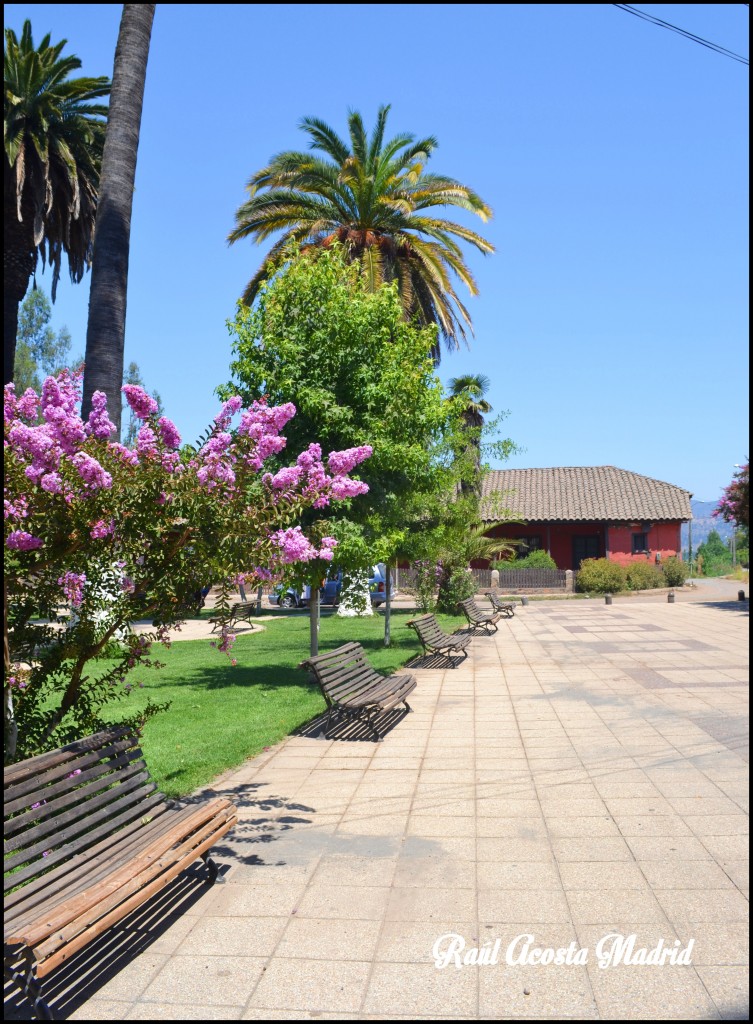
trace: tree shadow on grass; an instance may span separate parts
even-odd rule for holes
[[[306,689],[315,692],[318,688],[307,672],[296,667],[276,664],[249,666],[219,666],[208,669],[195,670],[186,674],[184,682],[203,690],[215,690],[233,687],[239,688],[257,687],[278,689],[293,686]]]

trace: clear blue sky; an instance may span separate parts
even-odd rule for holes
[[[359,109],[370,128],[379,104],[392,103],[389,131],[436,135],[440,145],[428,169],[450,174],[474,188],[495,211],[491,223],[472,222],[498,249],[490,258],[467,252],[481,295],[468,301],[476,332],[468,350],[442,358],[442,380],[471,371],[488,374],[495,411],[509,410],[503,431],[526,450],[506,464],[512,467],[611,464],[681,485],[702,500],[716,500],[748,453],[747,238],[748,154],[747,67],[609,5],[157,5],[149,60],[133,213],[125,361],[135,360],[187,440],[194,440],[217,411],[214,388],[229,378],[230,342],[225,323],[263,254],[250,243],[225,244],[248,179],[273,153],[305,144],[297,123],[304,115],[320,116],[345,134],[347,108]],[[83,60],[83,74],[111,76],[121,5],[8,5],[4,23],[18,32],[28,16],[37,43],[47,31]],[[747,57],[748,8],[741,4],[642,5],[643,10]],[[89,275],[79,287],[62,281],[52,323],[70,327],[76,353],[85,349]],[[49,274],[38,281],[49,292]]]

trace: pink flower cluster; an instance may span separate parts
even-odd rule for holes
[[[7,425],[6,448],[24,464],[24,474],[29,481],[51,494],[69,493],[74,485],[64,483],[63,467],[70,466],[76,471],[76,478],[88,491],[111,487],[111,478],[96,459],[80,450],[89,435],[104,440],[113,428],[106,414],[106,400],[102,393],[95,393],[89,422],[85,427],[77,412],[81,374],[64,371],[56,378],[48,377],[45,381],[39,399],[30,388],[17,400],[13,384],[5,386],[4,417]],[[36,422],[41,411],[43,423]]]
[[[332,498],[340,500],[368,492],[368,484],[351,479],[345,473],[370,456],[372,452],[371,447],[367,446],[331,453],[328,459],[328,467],[335,470],[334,477],[328,474],[322,461],[321,445],[313,443],[297,457],[296,466],[286,467],[274,474],[264,474],[263,481],[270,490],[281,495],[288,495],[297,491],[316,508],[326,507]]]
[[[331,472],[337,475],[345,475],[366,459],[371,456],[373,450],[371,446],[365,445],[338,452],[331,452],[328,458],[328,465]]]
[[[73,607],[80,607],[83,600],[83,594],[86,577],[85,573],[78,573],[67,571],[57,581],[62,588],[66,598]]]
[[[92,397],[92,409],[85,429],[86,433],[102,440],[108,440],[111,434],[117,430],[116,425],[110,421],[107,411],[107,398],[104,392],[96,391]]]
[[[18,399],[12,384],[6,386],[4,407],[6,457],[13,468],[5,497],[6,546],[24,553],[44,546],[46,524],[50,522],[50,500],[65,502],[53,516],[68,518],[83,505],[83,535],[96,542],[111,537],[122,540],[116,531],[118,495],[140,481],[135,472],[141,465],[157,466],[162,473],[157,488],[148,488],[156,505],[179,504],[185,492],[216,491],[219,501],[243,499],[249,475],[259,471],[267,459],[282,452],[287,442],[281,432],[296,412],[291,402],[273,408],[261,399],[245,410],[237,396],[224,403],[216,419],[213,434],[189,462],[181,458],[179,431],[167,417],[157,417],[157,402],[137,385],[126,385],[122,390],[134,414],[142,421],[133,450],[111,439],[114,428],[108,417],[105,394],[95,393],[86,425],[79,416],[81,373],[62,372],[57,378],[46,378],[40,397],[30,388]],[[295,464],[263,476],[267,497],[261,522],[254,527],[258,563],[247,578],[259,582],[274,578],[285,565],[317,559],[332,561],[336,538],[326,536],[318,545],[310,541],[298,526],[274,530],[290,519],[290,514],[306,507],[322,508],[334,500],[353,497],[369,490],[366,483],[349,478],[348,473],[373,453],[367,445],[331,453],[323,463],[321,446],[313,442],[297,459]],[[56,579],[73,605],[81,604],[85,574],[67,571]],[[135,592],[133,567],[122,562],[122,592]],[[102,492],[112,491],[114,475],[119,484],[111,499]],[[231,419],[240,412],[240,423],[233,433]],[[250,519],[255,521],[260,510],[249,508]],[[235,491],[239,475],[245,489]]]
[[[323,539],[321,548],[317,549],[302,532],[299,526],[274,532],[270,538],[272,544],[279,549],[279,561],[283,564],[290,564],[296,562],[308,562],[318,558],[331,561],[332,557],[332,552],[337,543],[336,538],[328,537]]]
[[[35,549],[43,546],[43,541],[39,538],[35,537],[26,531],[17,530],[11,532],[5,541],[8,548],[24,551]]]
[[[137,418],[142,420],[146,420],[158,411],[158,405],[156,401],[144,391],[144,389],[136,385],[126,385],[121,389],[125,395],[129,406]]]
[[[90,536],[94,539],[100,539],[112,535],[114,531],[114,523],[112,519],[106,522],[105,520],[100,519],[94,523],[90,531]]]

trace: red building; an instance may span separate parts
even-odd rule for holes
[[[489,471],[483,479],[481,509],[483,521],[491,523],[500,518],[499,509],[506,509],[526,525],[507,524],[489,529],[488,535],[524,540],[520,555],[539,549],[547,551],[560,569],[579,569],[582,559],[606,557],[622,564],[637,560],[660,562],[670,556],[681,556],[681,524],[691,520],[690,492],[671,484],[612,466],[596,466]]]

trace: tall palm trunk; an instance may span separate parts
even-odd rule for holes
[[[19,307],[27,291],[29,282],[34,270],[36,259],[33,230],[33,211],[24,208],[24,221],[19,220],[15,214],[16,204],[14,194],[11,203],[5,202],[4,245],[4,385],[14,380],[14,369]],[[15,215],[8,216],[9,206]],[[7,194],[8,182],[6,179],[5,188]],[[10,172],[6,166],[6,178]]]
[[[121,390],[123,375],[127,288],[131,214],[147,63],[155,4],[124,5],[116,50],[110,103],[103,157],[93,251],[92,274],[87,332],[82,414],[88,416],[94,391],[103,391],[108,397],[108,413],[120,435],[121,417]]]

